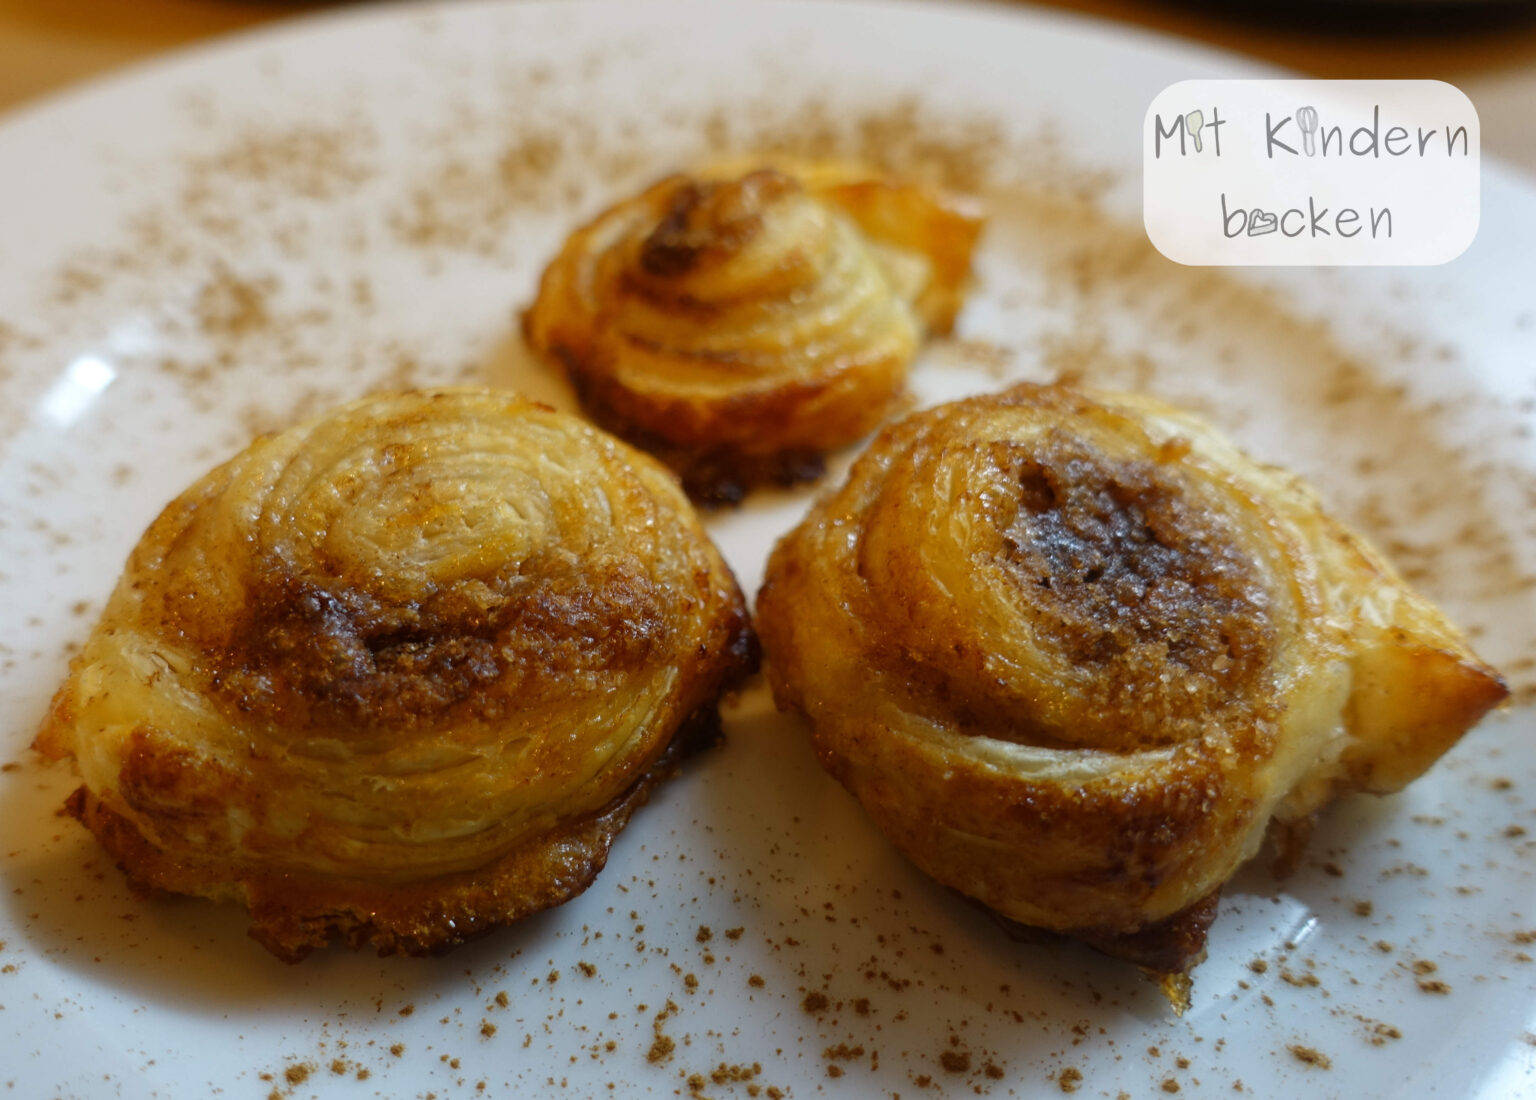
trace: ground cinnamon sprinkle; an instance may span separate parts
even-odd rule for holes
[[[967,1073],[971,1068],[971,1055],[968,1051],[951,1049],[941,1052],[939,1059],[942,1068],[947,1072],[954,1074]]]
[[[195,307],[199,323],[204,333],[211,337],[226,339],[242,337],[262,329],[273,323],[267,304],[277,285],[275,278],[269,275],[253,279],[242,279],[224,263],[216,265],[199,292]]]
[[[376,172],[371,159],[378,139],[367,125],[355,119],[344,126],[322,127],[303,125],[281,128],[250,128],[218,152],[189,162],[190,180],[183,199],[193,205],[222,180],[237,179],[260,185],[266,190],[285,192],[309,199],[330,200],[344,197]]]
[[[653,1019],[653,1030],[654,1038],[647,1055],[647,1061],[656,1064],[670,1059],[676,1048],[676,1042],[662,1030],[666,1020],[678,1013],[678,1006],[668,998],[664,1007]]]
[[[750,1066],[721,1063],[710,1075],[711,1080],[717,1085],[750,1081],[759,1076],[762,1071],[761,1063],[754,1062]]]
[[[1374,1046],[1380,1046],[1390,1041],[1402,1038],[1402,1032],[1397,1027],[1383,1023],[1375,1022],[1370,1031],[1369,1041]]]
[[[1316,987],[1320,985],[1320,981],[1316,975],[1310,971],[1302,972],[1296,972],[1282,966],[1281,971],[1281,979],[1288,984],[1298,987]]]
[[[1331,1069],[1332,1063],[1329,1057],[1315,1049],[1298,1044],[1292,1044],[1287,1048],[1294,1057],[1305,1064],[1322,1069]]]

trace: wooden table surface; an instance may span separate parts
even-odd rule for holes
[[[1289,13],[1287,18],[1255,19],[1253,5],[1112,0],[1081,0],[1046,4],[1221,47],[1320,77],[1432,77],[1453,82],[1470,96],[1481,115],[1484,150],[1536,176],[1536,3],[1520,9],[1497,9],[1483,0],[1443,3],[1435,15],[1420,15],[1424,4],[1357,4],[1342,16],[1325,5],[1299,6],[1292,0],[1275,0],[1272,9]],[[190,43],[306,12],[341,5],[291,0],[0,0],[0,111],[69,84]]]

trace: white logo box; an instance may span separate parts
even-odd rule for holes
[[[1469,246],[1478,229],[1480,136],[1477,110],[1465,94],[1446,82],[1427,80],[1265,80],[1185,80],[1162,90],[1148,109],[1143,126],[1143,214],[1149,240],[1169,259],[1189,265],[1433,265],[1453,260]]]

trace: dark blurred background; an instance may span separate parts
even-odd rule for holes
[[[1143,28],[1234,51],[1308,75],[1331,78],[1399,77],[1438,78],[1455,84],[1470,96],[1482,115],[1484,152],[1504,159],[1536,177],[1536,0],[1276,0],[1266,3],[1225,0],[1044,0],[1039,7],[1074,11],[1124,26]],[[363,4],[306,3],[295,0],[0,0],[0,112],[35,96],[174,47],[304,12]]]

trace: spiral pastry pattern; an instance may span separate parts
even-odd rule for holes
[[[925,335],[948,330],[961,303],[980,220],[954,204],[913,186],[823,173],[810,184],[772,168],[724,178],[671,177],[616,205],[573,234],[546,272],[523,325],[530,346],[564,368],[586,409],[599,423],[660,456],[681,473],[691,494],[708,501],[736,500],[756,482],[793,482],[819,473],[821,454],[866,435],[888,414],[903,388],[907,368]]]
[[[1299,824],[1341,791],[1394,791],[1421,772],[1506,693],[1502,683],[1435,608],[1411,591],[1371,547],[1323,514],[1312,492],[1292,477],[1250,461],[1202,421],[1148,398],[1025,385],[916,414],[882,432],[838,489],[775,547],[758,600],[759,626],[776,701],[807,716],[820,760],[858,799],[894,844],[927,873],[1015,922],[1075,936],[1163,975],[1183,975],[1201,956],[1218,889],[1256,851],[1272,821]]]
[[[257,937],[288,959],[335,938],[415,953],[436,950],[581,892],[602,866],[612,837],[691,733],[707,734],[719,695],[748,672],[756,655],[741,592],[672,476],[650,458],[576,419],[506,394],[455,389],[373,396],[254,444],[185,491],[148,529],[54,703],[38,747],[76,760],[84,783],[71,805],[140,884],[248,904]]]

